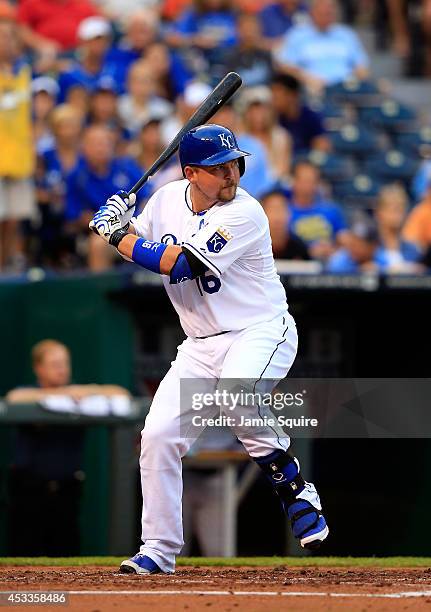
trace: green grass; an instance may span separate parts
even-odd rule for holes
[[[217,566],[221,567],[232,566],[267,566],[312,567],[316,566],[325,567],[431,567],[431,558],[426,557],[297,557],[237,557],[233,558],[177,558],[177,566]],[[27,558],[4,557],[0,559],[0,566],[48,566],[52,567],[71,566],[117,566],[125,557],[86,557],[52,558],[47,557]]]

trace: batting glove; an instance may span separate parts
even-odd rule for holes
[[[136,195],[132,194],[128,197],[126,192],[120,191],[108,199],[105,205],[101,206],[89,224],[89,228],[109,243],[111,242],[111,237],[117,230],[122,229],[127,230],[131,219],[135,211]]]

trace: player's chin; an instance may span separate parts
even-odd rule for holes
[[[233,186],[226,187],[220,190],[218,200],[222,202],[229,202],[233,200],[235,198],[237,189],[237,185],[233,185]]]

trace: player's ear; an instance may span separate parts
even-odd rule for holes
[[[196,182],[197,174],[196,168],[192,166],[185,166],[184,171],[185,177],[190,183],[194,183]]]

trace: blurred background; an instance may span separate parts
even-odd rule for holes
[[[13,2],[0,1],[0,336],[3,346],[0,361],[0,469],[0,555],[130,554],[139,542],[140,493],[137,467],[139,432],[151,399],[183,336],[158,277],[122,260],[107,244],[88,233],[88,221],[109,195],[138,181],[227,70],[238,71],[244,86],[213,120],[235,131],[241,148],[251,153],[241,185],[260,201],[268,217],[277,265],[300,332],[300,350],[292,374],[301,377],[427,377],[431,276],[431,2],[427,0],[278,0],[21,0]],[[357,555],[428,554],[431,544],[426,526],[431,487],[426,475],[431,456],[431,444],[418,435],[415,440],[301,440],[294,444],[307,478],[318,483],[331,532],[322,554]],[[185,519],[188,554],[243,555],[302,554],[292,542],[279,504],[262,478],[250,468],[234,438],[223,434],[217,441],[205,439],[185,462]],[[182,177],[176,156],[139,193],[139,211],[159,186]]]

